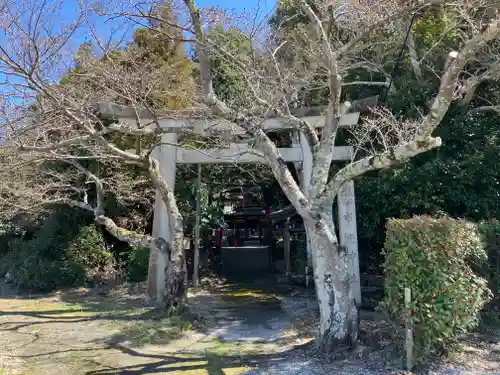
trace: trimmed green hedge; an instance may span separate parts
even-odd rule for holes
[[[489,280],[489,286],[493,294],[493,301],[489,304],[486,312],[490,317],[494,317],[497,322],[500,321],[500,222],[495,219],[491,219],[491,220],[478,223],[477,228],[480,234],[488,256],[488,261],[479,265],[480,269],[481,275]]]
[[[383,305],[393,318],[401,322],[410,321],[414,328],[416,357],[422,359],[432,352],[444,349],[456,340],[457,336],[475,327],[479,322],[481,311],[490,298],[491,294],[486,279],[474,274],[471,264],[483,264],[487,257],[483,241],[476,225],[472,223],[447,217],[435,218],[426,215],[405,220],[392,219],[388,221],[386,242],[384,250],[386,279],[385,284],[386,295]],[[408,313],[404,304],[404,290],[407,286],[412,292],[412,301]]]

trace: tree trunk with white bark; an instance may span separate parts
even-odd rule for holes
[[[184,237],[183,224],[183,219],[176,202],[173,188],[166,183],[160,172],[158,161],[151,159],[149,166],[149,173],[154,185],[158,188],[158,192],[167,208],[169,231],[171,236],[170,243],[163,241],[168,247],[158,247],[158,254],[161,259],[156,260],[165,267],[162,277],[164,283],[164,287],[157,285],[157,304],[161,306],[166,310],[168,314],[178,312],[183,310],[187,301],[187,272],[183,242]]]
[[[161,238],[157,238],[141,234],[121,228],[111,219],[103,215],[98,215],[95,220],[97,224],[101,225],[112,235],[121,241],[125,242],[132,246],[142,246],[149,247],[151,251],[157,252],[158,257],[157,261],[164,265],[164,281],[165,285],[161,294],[157,296],[156,304],[164,310],[169,315],[181,312],[185,308],[187,299],[186,266],[184,252],[182,246],[183,233],[182,229],[176,231],[173,241],[170,243]]]
[[[314,273],[314,279],[320,314],[320,335],[318,343],[320,348],[327,352],[340,345],[355,345],[358,340],[358,330],[359,320],[357,306],[350,285],[346,255],[339,243],[335,230],[331,208],[323,208],[320,212],[321,219],[316,221],[308,220],[304,225],[308,228],[312,249],[312,257]]]
[[[158,302],[167,312],[170,316],[170,314],[182,312],[186,305],[187,299],[187,273],[184,250],[182,244],[183,233],[182,230],[178,230],[174,235],[174,246],[171,251],[166,253],[165,264],[166,264],[164,282],[165,282],[164,293],[162,297]],[[160,255],[164,256],[165,252],[160,250]]]

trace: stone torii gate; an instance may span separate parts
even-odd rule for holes
[[[154,150],[154,156],[159,161],[160,173],[168,185],[175,188],[176,164],[265,163],[265,160],[258,151],[243,143],[231,143],[228,148],[208,149],[189,149],[178,146],[178,133],[164,133],[161,137],[161,145]],[[152,123],[151,127],[160,127],[164,129],[173,129],[181,128],[198,135],[207,136],[230,134],[232,136],[243,136],[247,133],[236,124],[217,118],[189,119],[176,119],[168,118],[157,120],[147,112],[138,114],[136,109],[121,106],[107,102],[101,102],[99,105],[102,116],[118,119],[135,127],[139,116],[143,123]],[[354,185],[353,181],[348,181],[343,186],[337,197],[339,242],[347,251],[349,262],[348,266],[353,294],[356,301],[361,301],[361,295],[356,220]],[[264,131],[295,131],[295,136],[291,147],[277,149],[285,162],[293,162],[299,172],[301,188],[306,189],[311,179],[313,162],[311,148],[304,133],[296,130],[285,118],[266,118],[261,124]],[[169,217],[166,205],[157,192],[154,214],[153,236],[160,236],[168,242],[172,237],[169,227]],[[150,268],[155,273],[156,285],[164,285],[164,269],[163,258],[151,253]],[[298,113],[294,115],[316,128],[323,128],[325,121],[325,115],[308,115],[308,109],[300,109],[302,114]],[[331,161],[342,161],[351,160],[353,149],[349,146],[336,146]],[[356,125],[360,116],[359,112],[345,114],[339,120],[339,126],[344,128]],[[308,240],[307,249],[309,267],[312,249]],[[163,291],[155,290],[154,294],[159,297]]]

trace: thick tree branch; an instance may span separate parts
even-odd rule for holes
[[[334,199],[343,183],[353,179],[367,172],[387,168],[407,162],[413,157],[433,149],[441,146],[441,138],[437,137],[433,138],[430,137],[424,140],[414,141],[391,148],[385,152],[364,158],[350,164],[341,169],[332,179],[323,193],[322,199],[326,202],[330,202]]]
[[[342,78],[339,71],[338,61],[338,53],[333,50],[330,37],[326,32],[321,21],[306,0],[301,0],[301,5],[313,26],[319,39],[321,40],[324,58],[327,59],[328,73],[329,101],[323,133],[319,147],[313,151],[313,168],[311,188],[311,197],[315,197],[325,186],[327,182],[329,170],[333,153],[335,140],[338,129],[338,120],[343,113],[340,112],[340,101],[342,86]]]
[[[450,53],[449,64],[442,77],[440,87],[429,113],[423,120],[413,141],[395,147],[391,147],[384,153],[367,157],[346,166],[335,175],[322,193],[322,200],[328,202],[334,199],[342,184],[346,181],[359,176],[369,171],[386,168],[404,162],[417,155],[437,147],[441,146],[441,139],[431,137],[432,133],[440,123],[446,114],[453,99],[453,94],[456,82],[465,65],[475,53],[485,46],[485,44],[494,39],[500,35],[500,19],[497,19],[486,28],[484,32],[473,37],[467,42],[459,53],[455,52]]]
[[[342,82],[342,86],[344,87],[351,86],[382,86],[386,87],[389,86],[389,82],[387,81],[380,82],[376,81],[354,81],[350,82]]]
[[[88,204],[84,202],[74,200],[66,198],[58,198],[60,199],[49,200],[51,201],[42,202],[41,205],[56,204],[61,204],[68,205],[70,206],[79,208],[87,211],[94,212],[94,208]]]
[[[40,146],[30,146],[22,144],[18,147],[19,151],[26,151],[45,152],[52,151],[69,146],[74,145],[82,144],[82,143],[91,139],[91,135],[83,135],[63,140],[55,144],[42,147]]]
[[[497,62],[493,64],[488,64],[486,72],[478,76],[474,75],[469,78],[465,81],[464,88],[465,94],[463,98],[459,101],[459,105],[465,107],[469,106],[473,99],[480,85],[485,81],[498,79],[500,72],[500,64],[497,60]]]
[[[471,57],[481,49],[489,42],[500,36],[500,18],[490,23],[486,29],[481,33],[476,35],[467,41],[462,49],[459,53],[454,52],[450,53],[449,57],[452,61],[442,77],[438,93],[434,100],[430,111],[424,119],[416,140],[428,138],[440,123],[446,114],[452,102],[454,89],[458,78],[460,74]]]
[[[69,204],[78,207],[93,211],[96,223],[104,226],[109,233],[119,240],[135,246],[146,246],[144,247],[154,246],[161,250],[162,249],[167,249],[166,242],[160,238],[156,238],[127,230],[118,226],[111,218],[105,216],[104,207],[104,199],[103,184],[99,177],[86,168],[85,168],[79,163],[73,160],[68,160],[67,163],[73,166],[88,177],[94,183],[96,190],[96,206],[93,210],[89,204],[68,199],[59,199],[59,202]]]
[[[111,124],[106,127],[106,133],[110,133],[115,132],[124,134],[140,136],[151,135],[157,135],[169,133],[187,133],[187,130],[179,127],[160,127],[152,125],[147,127],[139,128],[132,128],[124,125],[116,124]]]
[[[101,180],[96,175],[86,168],[85,168],[79,163],[75,160],[64,160],[67,164],[71,165],[88,177],[94,183],[96,190],[96,206],[94,210],[94,214],[96,218],[104,214],[104,198],[103,185]]]
[[[417,81],[421,86],[424,82],[424,79],[420,62],[419,60],[414,37],[413,32],[411,29],[412,25],[412,21],[409,21],[407,27],[409,28],[408,32],[407,45],[409,51],[410,61]]]
[[[205,36],[200,11],[194,0],[184,0],[190,14],[193,23],[197,41],[197,51],[199,52],[200,70],[205,103],[214,110],[217,114],[225,119],[236,123],[244,129],[255,138],[256,146],[262,150],[263,154],[278,182],[289,199],[297,205],[296,209],[305,217],[309,216],[311,207],[304,194],[300,189],[274,144],[264,132],[256,120],[227,106],[226,104],[216,97],[213,87],[211,69],[211,64],[206,49]]]
[[[463,98],[459,101],[459,105],[465,107],[469,106],[472,100],[475,96],[476,92],[483,80],[479,79],[476,77],[472,77],[465,81],[465,94]]]
[[[474,108],[471,109],[471,112],[486,112],[491,111],[495,112],[500,113],[500,105],[491,105],[487,106],[482,106]]]
[[[101,215],[95,218],[97,224],[103,225],[106,230],[112,235],[119,240],[127,243],[134,246],[152,247],[153,246],[159,249],[164,249],[168,248],[167,243],[161,238],[154,238],[154,237],[127,230],[118,226],[112,219],[103,215]]]

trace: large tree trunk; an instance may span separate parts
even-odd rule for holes
[[[172,236],[171,243],[160,237],[153,237],[126,230],[116,225],[113,220],[103,215],[96,216],[96,223],[104,226],[107,231],[118,239],[127,243],[132,246],[142,246],[149,247],[151,252],[156,252],[156,260],[155,265],[157,268],[156,277],[156,281],[162,283],[161,288],[156,288],[155,302],[159,307],[164,309],[167,315],[174,314],[180,312],[185,308],[187,300],[187,276],[184,249],[183,246],[183,228],[177,226]]]
[[[185,255],[183,245],[183,232],[181,228],[173,235],[172,248],[171,252],[167,252],[168,256],[165,258],[164,283],[163,295],[160,301],[159,301],[166,311],[168,315],[181,312],[185,308],[187,301],[187,271],[185,259]],[[163,256],[166,252],[162,251],[159,253]]]
[[[173,314],[177,312],[181,312],[186,304],[187,296],[187,283],[186,279],[187,275],[186,269],[185,258],[183,249],[179,249],[171,246],[165,242],[166,247],[162,248],[155,245],[151,245],[151,252],[156,253],[154,260],[154,264],[149,266],[155,267],[154,280],[147,281],[154,283],[154,293],[153,297],[157,306],[165,310],[168,315]]]
[[[163,234],[169,241],[163,241],[169,249],[157,247],[159,250],[156,257],[156,274],[156,281],[155,292],[157,304],[164,308],[167,314],[179,312],[184,309],[187,301],[187,274],[183,241],[184,237],[183,226],[183,219],[177,205],[173,189],[175,182],[175,175],[169,176],[170,180],[170,185],[166,182],[160,171],[159,161],[151,157],[149,168],[151,179],[158,190],[158,194],[161,199],[162,204],[155,206],[155,215],[160,215],[157,220],[155,229],[158,233],[158,237]],[[162,137],[162,141],[176,141],[176,135],[172,139],[171,134],[167,134]],[[163,171],[165,176],[172,171]],[[161,160],[165,161],[164,154]],[[166,164],[161,166],[166,169]],[[149,281],[149,285],[153,284]]]
[[[335,230],[331,208],[321,210],[321,220],[316,221],[308,220],[303,223],[308,229],[312,247],[312,258],[316,291],[320,312],[320,336],[318,342],[320,348],[324,351],[329,351],[340,345],[356,345],[358,339],[359,317],[357,308],[350,285],[347,258],[345,252],[340,245]]]

